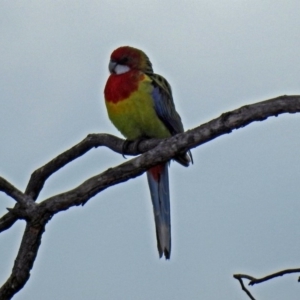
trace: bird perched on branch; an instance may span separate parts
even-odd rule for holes
[[[104,91],[106,105],[109,118],[118,130],[130,141],[148,138],[166,138],[184,131],[180,116],[176,111],[172,96],[171,87],[165,78],[153,72],[152,65],[146,54],[142,50],[127,46],[123,46],[118,48],[112,52],[109,64],[110,75],[107,81]],[[160,258],[163,254],[167,260],[170,258],[171,248],[170,199],[169,195],[168,162],[150,168],[147,172],[147,175],[153,206],[156,227],[157,245]],[[191,153],[187,152],[173,158],[184,166],[188,166],[192,159]]]

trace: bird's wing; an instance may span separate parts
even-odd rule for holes
[[[147,75],[152,79],[153,90],[152,91],[152,97],[154,100],[154,104],[155,110],[158,116],[168,129],[172,136],[185,131],[180,117],[176,110],[172,95],[171,87],[165,78],[157,74],[152,74]],[[174,158],[176,161],[185,166],[188,166],[190,162],[194,163],[190,149],[188,152],[178,156]]]
[[[184,130],[182,122],[180,117],[175,108],[175,105],[173,101],[171,88],[169,84],[165,78],[157,74],[148,75],[152,80],[153,89],[152,94],[152,98],[153,96],[155,110],[158,116],[168,129],[172,135],[183,132]]]

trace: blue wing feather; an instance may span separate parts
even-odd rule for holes
[[[152,97],[154,101],[154,107],[156,112],[158,116],[161,120],[166,126],[172,135],[183,132],[184,131],[182,122],[180,117],[176,110],[174,102],[172,96],[171,88],[167,81],[161,76],[157,74],[153,74],[152,78],[153,82],[152,81],[153,86]]]
[[[172,136],[177,134],[184,132],[184,130],[180,115],[177,113],[173,99],[172,94],[171,88],[169,84],[165,78],[157,74],[149,75],[152,80],[153,89],[152,92],[152,97],[154,101],[154,107],[157,114],[160,119],[165,125],[168,129]],[[190,162],[193,162],[192,156],[190,151],[174,158],[178,162],[185,166],[188,166]]]

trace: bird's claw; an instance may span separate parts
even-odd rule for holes
[[[134,144],[133,145],[134,154],[140,154],[139,147],[140,143],[148,138],[142,137],[132,141],[130,140],[126,140],[123,142],[122,149],[122,156],[126,159],[125,153],[128,151],[130,144]]]

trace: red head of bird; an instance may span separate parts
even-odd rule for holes
[[[115,74],[121,74],[126,72],[130,70],[138,70],[149,74],[153,73],[152,65],[147,55],[141,50],[128,46],[123,46],[118,48],[112,52],[111,57],[109,64],[109,69],[110,73]]]

